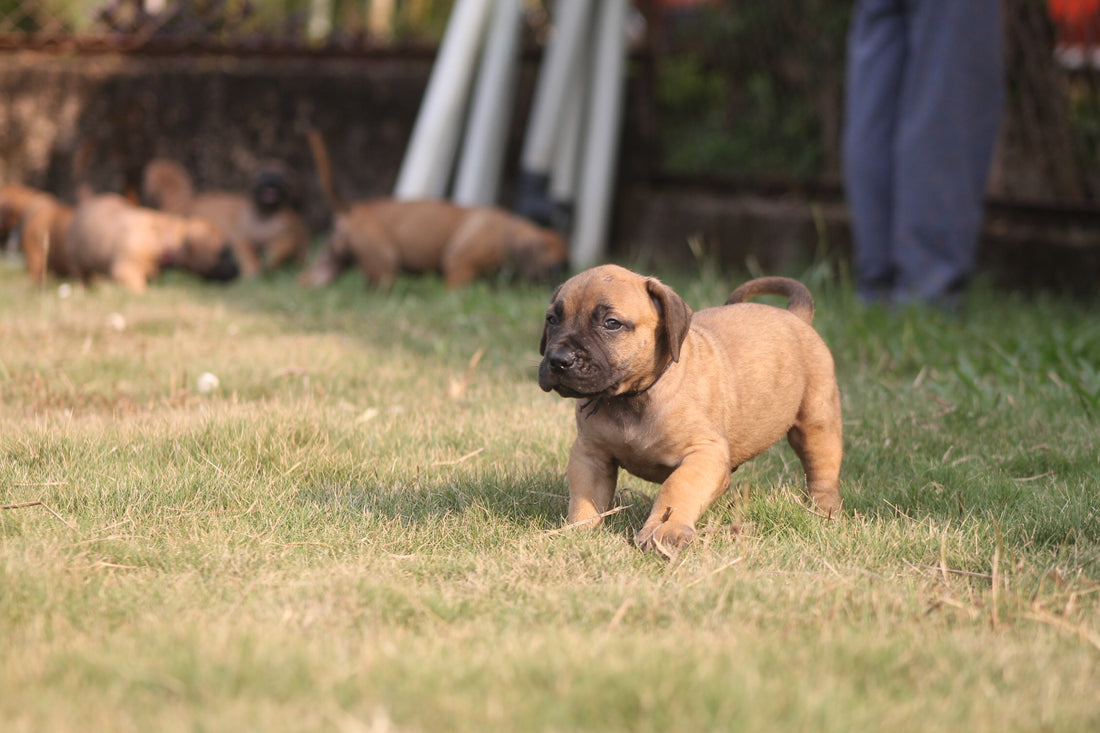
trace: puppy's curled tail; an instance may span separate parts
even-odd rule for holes
[[[339,213],[344,211],[347,207],[336,191],[333,181],[332,169],[326,146],[320,132],[315,128],[310,128],[307,134],[308,140],[317,170],[319,182],[328,204],[333,212]]]
[[[738,287],[729,297],[726,302],[727,305],[745,302],[759,295],[777,295],[786,297],[788,301],[787,309],[803,320],[808,324],[812,324],[814,312],[814,301],[808,288],[799,281],[783,277],[763,277],[754,279]]]

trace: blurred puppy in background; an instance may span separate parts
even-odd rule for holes
[[[44,285],[47,273],[60,277],[68,277],[74,274],[68,257],[68,233],[74,214],[74,207],[63,203],[51,195],[44,194],[25,212],[20,226],[19,241],[28,275],[35,284]]]
[[[293,208],[294,188],[290,171],[280,161],[267,161],[260,165],[250,192],[246,194],[223,191],[196,193],[190,176],[179,162],[159,157],[149,162],[143,173],[142,198],[145,203],[162,211],[205,218],[221,229],[232,241],[243,275],[250,276],[271,271],[285,264],[304,264],[308,253],[309,232],[302,218]]]
[[[5,184],[0,187],[0,249],[7,249],[9,239],[19,226],[24,216],[33,205],[49,197],[45,192],[18,184]]]
[[[352,265],[357,265],[370,284],[388,287],[401,272],[440,272],[447,287],[458,287],[482,275],[510,268],[529,280],[547,279],[565,268],[568,253],[565,242],[559,234],[497,208],[476,206],[465,207],[438,200],[407,201],[382,198],[347,205],[336,193],[327,152],[319,133],[313,130],[309,137],[321,184],[335,219],[328,243],[315,263],[298,280],[303,285],[318,286],[327,284]]]
[[[66,256],[65,240],[73,212],[72,207],[62,203],[49,193],[17,184],[11,184],[0,187],[0,239],[6,248],[10,240],[17,244],[24,257],[26,271],[34,283],[44,284],[47,272],[63,277],[70,274]]]
[[[222,281],[235,279],[240,271],[231,242],[221,230],[204,218],[177,215],[137,206],[117,194],[103,194],[89,197],[76,206],[66,241],[66,261],[73,275],[88,283],[98,276],[109,277],[133,292],[145,292],[150,279],[156,276],[162,268],[173,266],[188,270],[208,279]]]

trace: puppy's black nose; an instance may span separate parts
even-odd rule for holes
[[[546,358],[551,369],[557,372],[562,372],[571,368],[576,362],[576,356],[573,351],[566,349],[557,349],[547,354]]]

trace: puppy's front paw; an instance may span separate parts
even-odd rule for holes
[[[830,490],[817,491],[809,490],[809,499],[813,507],[817,509],[822,515],[829,519],[833,519],[839,517],[842,504],[840,496],[837,490],[834,488]]]
[[[691,542],[697,534],[693,526],[673,521],[651,520],[645,523],[635,536],[635,544],[644,551],[655,551],[667,558],[671,558]]]

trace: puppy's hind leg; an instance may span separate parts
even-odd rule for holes
[[[111,278],[128,290],[135,293],[144,293],[148,290],[147,272],[140,264],[126,261],[114,263],[111,269]]]
[[[390,240],[383,229],[372,222],[363,222],[355,232],[347,231],[338,232],[337,236],[345,237],[340,249],[352,253],[356,264],[364,277],[369,284],[387,290],[392,286],[402,268],[402,262],[398,245]]]
[[[830,519],[840,513],[841,503],[839,491],[839,475],[843,453],[842,428],[839,405],[834,409],[824,409],[825,414],[812,416],[805,420],[800,420],[788,433],[788,440],[802,463],[806,476],[806,492],[810,501]]]
[[[484,226],[483,217],[474,214],[454,234],[446,247],[441,259],[441,267],[446,287],[453,289],[470,283],[483,273],[487,273],[499,269],[501,264],[496,253],[498,249],[494,242],[500,235],[490,227]]]
[[[383,290],[387,290],[392,287],[400,270],[399,259],[393,251],[388,248],[384,250],[376,249],[361,253],[356,262],[364,277],[368,283]]]

